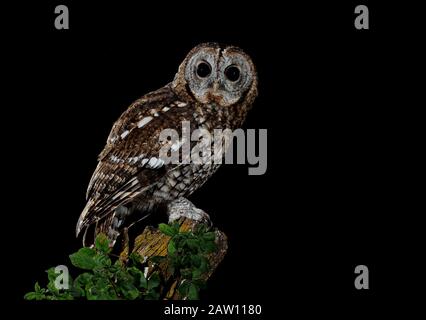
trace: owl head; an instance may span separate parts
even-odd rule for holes
[[[242,101],[249,102],[244,105],[251,105],[251,103],[257,95],[257,76],[255,67],[250,57],[239,48],[232,46],[222,46],[216,43],[205,43],[197,46],[190,51],[185,59],[180,66],[172,85],[175,90],[189,94],[197,101],[204,104],[211,103],[215,103],[222,107],[228,107]]]

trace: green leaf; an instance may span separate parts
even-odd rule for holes
[[[95,247],[100,251],[106,254],[110,252],[111,250],[111,248],[109,246],[109,241],[106,235],[102,233],[101,233],[97,235],[95,242]]]
[[[206,288],[206,281],[203,279],[193,279],[195,280],[190,281],[194,284],[200,289],[202,288]]]
[[[83,273],[78,276],[77,277],[73,283],[73,287],[71,289],[73,296],[78,297],[82,297],[86,296],[86,292],[85,288],[88,287],[93,287],[93,275],[89,273],[85,272],[86,273]]]
[[[87,300],[118,300],[119,298],[114,292],[114,291],[111,285],[105,285],[107,286],[86,287],[87,296]]]
[[[40,286],[37,281],[34,286],[35,292],[35,300],[41,300],[46,299],[46,294],[45,296],[46,290],[46,289],[40,287]]]
[[[166,257],[164,256],[152,256],[150,259],[151,262],[155,264],[159,264],[165,260],[166,260]]]
[[[73,286],[70,290],[70,294],[75,298],[80,298],[85,297],[85,292],[84,287],[82,287],[77,285],[73,285]]]
[[[41,294],[36,294],[36,295],[35,299],[41,301],[39,300],[43,300],[47,299],[46,295],[44,294],[39,293]]]
[[[207,232],[202,235],[203,239],[210,241],[214,241],[216,238],[216,233],[214,232]]]
[[[150,290],[159,286],[160,282],[160,278],[158,273],[157,272],[152,274],[148,281],[148,290]]]
[[[200,278],[203,273],[200,269],[196,269],[192,271],[192,279],[196,279]]]
[[[62,293],[56,296],[56,299],[59,300],[74,300],[74,296],[69,292],[66,292]]]
[[[142,273],[142,276],[139,281],[139,286],[142,288],[147,289],[148,287],[148,282],[144,275]]]
[[[171,226],[167,224],[161,223],[160,223],[158,227],[161,232],[166,235],[173,237],[176,233],[175,229]]]
[[[53,267],[51,268],[50,268],[46,271],[48,275],[48,276],[49,283],[51,283],[55,282],[56,279],[59,274],[55,272],[55,268]]]
[[[93,276],[92,282],[85,285],[86,296],[88,300],[114,300],[119,298],[115,293],[109,279],[101,274]]]
[[[173,230],[174,234],[178,234],[180,229],[180,225],[178,221],[174,221],[171,226]]]
[[[91,284],[93,279],[93,275],[90,273],[85,272],[76,277],[74,284],[78,285],[83,287],[84,286],[88,284]]]
[[[119,259],[114,262],[114,266],[121,267],[125,266],[124,265],[124,263]]]
[[[202,257],[199,255],[192,255],[191,258],[191,262],[192,266],[196,267],[196,268],[200,267],[200,266],[202,262]]]
[[[186,240],[186,245],[192,250],[198,250],[200,247],[200,241],[197,239],[190,239]]]
[[[206,233],[207,229],[207,226],[203,224],[200,224],[196,226],[195,229],[194,233],[197,235],[201,235],[205,233]]]
[[[124,263],[119,259],[117,259],[112,266],[108,268],[111,271],[109,272],[115,273],[119,271],[119,270],[123,270],[124,266]]]
[[[59,294],[59,290],[56,287],[54,281],[50,282],[49,282],[47,286],[48,291],[54,295],[55,296],[57,296]]]
[[[36,282],[34,287],[35,291],[35,293],[40,293],[45,289],[41,289],[41,288],[38,282]]]
[[[186,279],[190,279],[192,275],[192,273],[190,269],[188,268],[184,268],[186,269],[181,269],[180,272],[182,276],[182,278]]]
[[[160,293],[155,291],[148,291],[146,295],[145,296],[145,300],[159,300],[160,296]]]
[[[175,254],[176,250],[175,241],[174,243],[173,239],[171,239],[168,244],[168,254],[171,255]]]
[[[107,267],[111,266],[111,259],[106,255],[102,253],[101,254],[97,254],[93,259],[97,266],[100,267]]]
[[[128,272],[133,276],[135,284],[140,288],[142,288],[146,289],[147,287],[147,281],[142,271],[135,267],[132,267],[128,269]]]
[[[215,243],[216,242],[210,241],[204,241],[201,246],[203,252],[208,253],[210,253],[216,251],[217,247]]]
[[[179,286],[178,289],[178,291],[181,296],[182,297],[186,297],[188,294],[188,292],[191,282],[187,280],[183,280]]]
[[[119,288],[122,293],[124,298],[128,300],[134,300],[138,298],[140,293],[139,291],[132,283],[128,282],[125,282],[121,284]]]
[[[46,290],[46,289],[40,287],[40,286],[37,281],[34,286],[35,292],[35,300],[42,300],[46,299],[46,294],[45,296]]]
[[[132,252],[131,254],[130,252],[129,259],[133,266],[134,265],[142,264],[142,258],[138,253],[134,252]]]
[[[188,296],[187,296],[189,300],[198,300],[199,298],[199,289],[195,284],[191,283],[188,290]]]
[[[77,267],[82,269],[91,270],[97,266],[97,262],[93,259],[96,254],[95,250],[91,248],[86,247],[79,249],[77,253],[72,254],[69,256],[72,264]]]
[[[28,293],[24,295],[24,299],[27,300],[35,300],[37,295],[36,292],[28,292]]]
[[[190,265],[191,261],[191,255],[189,254],[185,254],[187,255],[182,255],[181,258],[181,268],[182,266],[186,267]]]
[[[198,268],[202,273],[206,273],[208,271],[209,267],[209,263],[207,258],[205,257],[201,257],[201,261],[199,266]]]

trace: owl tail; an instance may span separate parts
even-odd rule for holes
[[[78,237],[82,229],[88,226],[87,219],[86,219],[88,215],[90,209],[91,209],[94,202],[90,200],[91,201],[88,201],[80,216],[76,225],[76,237]]]
[[[84,231],[82,240],[84,246],[93,244],[98,234],[102,233],[106,235],[112,248],[120,234],[126,218],[131,214],[131,209],[124,206],[119,206],[110,213],[100,215],[99,213],[95,216],[99,217],[93,221],[88,220],[88,215],[93,207],[93,201],[89,201],[86,205],[81,214],[76,225],[76,236],[78,237],[84,228]],[[94,232],[89,232],[90,229]]]

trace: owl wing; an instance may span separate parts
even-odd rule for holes
[[[97,166],[90,181],[86,195],[87,203],[78,221],[76,229],[77,236],[84,227],[101,219],[112,212],[119,206],[130,202],[137,196],[154,186],[169,170],[173,169],[174,165],[166,165],[159,157],[159,153],[162,146],[159,140],[160,132],[167,127],[178,131],[182,121],[189,120],[187,108],[180,108],[188,104],[177,100],[177,95],[167,86],[141,98],[132,104],[120,117],[113,126],[104,149],[99,156]]]

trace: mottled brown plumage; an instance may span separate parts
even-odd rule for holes
[[[251,59],[237,47],[222,47],[214,43],[200,45],[191,50],[180,66],[173,82],[158,90],[147,94],[133,103],[120,117],[113,126],[105,147],[99,156],[99,162],[89,184],[87,192],[87,203],[77,223],[77,233],[91,225],[96,224],[96,232],[105,232],[114,242],[119,234],[126,214],[130,213],[143,215],[152,211],[158,204],[167,203],[179,197],[188,196],[205,182],[218,168],[218,164],[165,164],[159,156],[162,145],[158,139],[162,130],[168,128],[181,132],[182,121],[190,121],[191,131],[201,127],[211,132],[215,129],[235,129],[241,126],[257,94],[257,78],[255,69]],[[124,213],[118,209],[128,207],[129,211]]]

